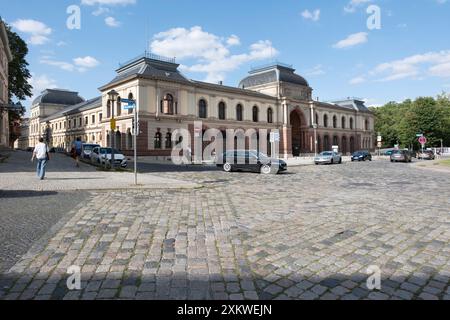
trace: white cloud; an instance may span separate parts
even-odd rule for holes
[[[200,26],[195,26],[189,29],[181,28],[170,29],[155,35],[151,44],[151,51],[157,54],[170,57],[175,57],[181,60],[186,59],[193,61],[191,65],[182,65],[180,68],[184,71],[206,73],[206,77],[205,81],[214,82],[225,80],[227,73],[236,69],[241,65],[248,62],[262,60],[270,58],[278,54],[278,52],[268,40],[256,42],[249,47],[249,52],[238,54],[231,54],[229,47],[238,44],[238,37],[234,35],[226,39],[202,30]]]
[[[348,13],[354,13],[360,7],[366,4],[371,2],[371,0],[352,0],[344,7],[344,11]]]
[[[136,2],[136,0],[82,0],[82,4],[90,6],[99,5],[108,6],[106,5],[116,6],[118,5],[125,6],[133,4],[137,3]]]
[[[47,26],[42,22],[36,20],[28,19],[18,19],[12,23],[12,26],[20,32],[31,35],[27,42],[33,45],[41,45],[46,43],[50,40],[48,36],[52,34],[52,29]]]
[[[87,68],[93,68],[99,65],[100,64],[98,60],[90,56],[85,56],[87,57],[80,57],[73,59],[74,62],[76,66]]]
[[[406,79],[412,79],[419,80],[429,77],[450,78],[450,49],[437,52],[430,52],[423,54],[417,54],[401,59],[379,64],[365,75],[360,78],[368,78],[378,82],[385,82]]]
[[[323,75],[327,72],[325,72],[322,65],[320,64],[312,68],[312,69],[305,71],[305,76],[310,76],[308,77],[314,76],[318,76]]]
[[[362,77],[356,77],[350,80],[349,83],[349,84],[354,85],[361,84],[365,82],[366,80],[365,78],[361,76]]]
[[[38,96],[46,89],[50,89],[57,88],[58,86],[56,81],[45,74],[39,75],[39,76],[34,73],[31,73],[31,77],[29,81],[29,84],[33,87],[32,92],[32,97],[26,99],[25,105],[31,105],[32,101]]]
[[[92,12],[92,15],[97,16],[99,16],[103,14],[111,12],[109,8],[102,7],[100,6],[99,8]]]
[[[90,69],[94,68],[100,64],[98,60],[90,56],[80,57],[73,59],[73,63],[62,61],[55,60],[50,57],[45,57],[41,58],[40,63],[43,64],[56,67],[62,70],[71,72],[76,71],[80,72],[84,72]]]
[[[239,46],[241,43],[239,37],[235,35],[231,35],[227,40],[228,47],[229,46]]]
[[[333,45],[333,47],[339,49],[351,47],[368,42],[368,33],[366,32],[359,32],[361,33],[357,33],[349,35],[346,39],[340,41]]]
[[[115,19],[115,18],[110,16],[110,17],[105,18],[105,24],[110,27],[118,27],[122,24],[120,22]]]
[[[301,14],[304,19],[309,20],[315,21],[315,22],[319,20],[320,18],[320,13],[321,13],[320,9],[317,9],[312,12],[308,10],[304,10]]]

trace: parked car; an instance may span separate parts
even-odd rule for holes
[[[100,145],[96,144],[83,144],[82,147],[82,158],[86,159],[90,159],[91,158],[91,154],[94,148],[98,147],[102,147]]]
[[[92,163],[103,165],[105,164],[110,165],[111,163],[113,149],[109,148],[95,147],[92,151],[90,157]],[[126,168],[127,166],[127,158],[122,154],[118,151],[114,149],[114,160],[116,166],[121,166],[119,167]]]
[[[320,154],[320,155],[314,158],[316,159],[314,160],[316,165],[323,164],[341,164],[342,162],[342,156],[339,154],[333,151],[325,151],[321,153]]]
[[[368,151],[358,151],[354,153],[353,154],[351,159],[352,163],[354,161],[372,161],[372,156],[370,152]]]
[[[427,160],[435,160],[435,155],[433,151],[429,150],[425,150],[424,152],[420,151],[418,154],[418,159]]]
[[[403,150],[397,150],[393,152],[393,153],[390,157],[390,161],[393,162],[404,162],[409,163],[407,162],[412,162],[412,158],[409,151]]]
[[[231,151],[228,151],[222,154],[222,159],[217,159],[215,164],[226,172],[239,171],[247,171],[265,174],[276,174],[287,170],[287,165],[285,161],[272,158],[260,152],[256,151],[235,150]]]

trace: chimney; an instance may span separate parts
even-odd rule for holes
[[[223,81],[219,81],[218,83],[219,85],[223,85]]]

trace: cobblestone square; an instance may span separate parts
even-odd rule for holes
[[[347,163],[342,165],[291,167],[287,174],[265,176],[257,174],[237,173],[227,174],[213,169],[204,171],[160,172],[157,176],[199,184],[202,188],[105,191],[93,191],[60,222],[50,237],[37,243],[9,270],[2,273],[0,283],[0,299],[229,299],[233,300],[308,299],[340,299],[344,300],[367,299],[450,299],[450,188],[448,174],[380,160],[369,163]],[[73,265],[81,267],[81,290],[69,291],[66,284],[68,268]],[[381,290],[370,291],[366,286],[368,266],[378,266],[381,271]]]

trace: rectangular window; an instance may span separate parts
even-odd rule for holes
[[[102,113],[99,113],[99,122],[103,121],[102,120]]]
[[[92,118],[91,121],[92,119],[91,123],[94,124],[95,124],[95,115],[92,115]]]
[[[86,126],[90,123],[88,123],[88,118],[86,115],[85,120],[85,124]]]

